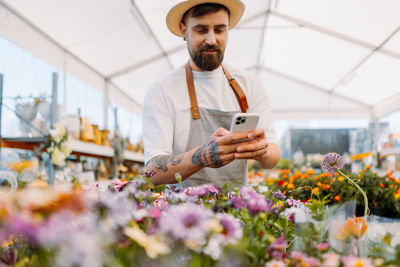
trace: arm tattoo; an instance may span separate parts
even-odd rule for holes
[[[192,163],[196,165],[197,166],[216,167],[220,167],[224,164],[223,163],[219,154],[219,149],[217,144],[215,140],[212,140],[204,144],[195,151],[192,157]]]
[[[161,170],[164,172],[167,172],[168,170],[168,163],[173,166],[176,166],[181,163],[184,157],[183,153],[178,155],[165,155],[157,156],[150,160],[146,165],[146,166],[151,163],[156,169]]]

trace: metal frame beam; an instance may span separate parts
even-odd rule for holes
[[[344,74],[343,78],[338,81],[330,90],[330,92],[333,92],[353,74],[358,69],[375,53],[381,50],[384,45],[398,32],[400,31],[400,25],[396,30],[391,33],[379,46],[374,49],[365,57],[345,75]]]
[[[317,91],[320,92],[333,95],[336,97],[352,102],[361,106],[365,108],[371,112],[372,108],[372,106],[365,103],[343,95],[337,93],[331,92],[330,93],[328,89],[323,88],[319,86],[297,78],[279,71],[273,70],[273,69],[261,66],[260,68],[263,70],[279,76],[290,80],[294,82],[299,83]]]
[[[152,29],[148,22],[145,18],[143,14],[135,2],[135,0],[131,0],[131,3],[134,9],[139,16],[140,20],[145,24],[145,26],[152,37],[162,52],[163,55],[166,59],[172,70],[174,67],[168,56],[168,54],[163,47],[155,34]]]
[[[125,68],[108,75],[107,79],[113,79],[119,76],[123,75],[141,67],[142,67],[153,62],[161,59],[165,57],[164,53],[160,53],[160,54],[155,55],[134,64]],[[171,49],[166,51],[165,52],[170,55],[174,54],[181,51],[187,47],[183,45]]]
[[[13,8],[7,4],[2,0],[0,0],[0,6],[2,6],[11,13],[24,23],[51,43],[66,54],[100,77],[101,77],[105,82],[107,78],[99,71],[81,59],[59,43],[39,28]],[[122,89],[117,86],[114,85],[115,88],[122,93],[126,95]],[[128,99],[133,102],[138,103],[133,98],[127,95]]]
[[[369,43],[352,37],[332,30],[319,26],[307,21],[287,15],[276,11],[271,11],[271,14],[275,16],[285,20],[296,24],[301,25],[314,30],[331,36],[340,39],[354,44],[365,48],[371,50],[379,50],[379,52],[397,59],[400,59],[400,54],[390,50]]]
[[[256,60],[256,65],[259,66],[261,65],[261,57],[263,49],[265,36],[266,32],[266,28],[267,26],[270,13],[271,3],[272,0],[267,0],[267,7],[268,5],[267,11],[266,11],[264,16],[265,16],[264,20],[263,27],[261,34],[261,38],[259,47]],[[260,70],[258,69],[257,69],[258,71]]]

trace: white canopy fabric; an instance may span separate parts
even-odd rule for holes
[[[225,60],[229,62],[256,72],[261,76],[271,95],[271,102],[274,118],[282,119],[333,118],[367,118],[372,120],[400,109],[400,0],[242,0],[246,5],[245,14],[238,26],[231,30]],[[186,62],[188,58],[185,42],[170,33],[165,24],[165,16],[176,0],[0,0],[0,35],[75,76],[104,93],[108,101],[119,103],[130,111],[140,113],[144,95],[148,87],[161,76]]]

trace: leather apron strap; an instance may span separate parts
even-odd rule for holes
[[[192,118],[195,120],[200,118],[199,108],[198,106],[196,94],[194,84],[192,70],[189,62],[185,64],[186,80],[191,104],[191,108]],[[247,99],[243,91],[240,86],[236,81],[230,74],[226,68],[226,67],[222,65],[223,70],[234,93],[240,106],[242,113],[246,113],[248,108]]]

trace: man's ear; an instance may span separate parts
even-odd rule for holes
[[[179,27],[182,37],[183,35],[184,40],[186,40],[186,25],[182,22],[179,23]]]

